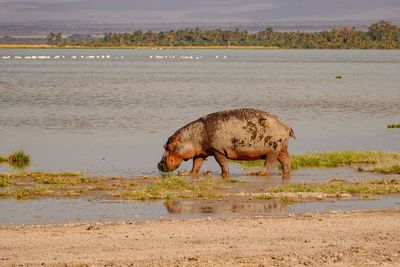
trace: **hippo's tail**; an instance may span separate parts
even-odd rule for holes
[[[294,140],[296,138],[294,132],[295,131],[291,128],[290,127],[289,137],[293,137]]]

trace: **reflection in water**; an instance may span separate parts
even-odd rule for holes
[[[53,198],[22,201],[20,200],[7,199],[0,201],[0,224],[27,224],[60,223],[95,221],[142,221],[166,219],[198,219],[221,218],[236,218],[244,216],[283,216],[291,214],[314,212],[363,210],[400,208],[400,194],[390,196],[381,196],[376,199],[366,201],[357,199],[334,201],[322,201],[287,204],[271,200],[230,200],[226,199],[192,200],[144,201],[94,201],[88,198],[57,199]]]
[[[168,200],[163,202],[169,213],[174,214],[188,215],[199,214],[226,214],[249,215],[270,215],[283,214],[287,213],[288,204],[284,202],[276,200],[246,200],[242,199],[232,200],[226,199],[206,200],[175,199],[177,200]]]

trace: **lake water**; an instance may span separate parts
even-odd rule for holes
[[[13,200],[0,200],[0,225],[45,224],[56,224],[102,222],[140,222],[158,220],[208,219],[235,218],[262,216],[272,217],[277,216],[284,216],[308,213],[353,211],[369,210],[400,209],[400,195],[395,195],[378,197],[371,200],[352,199],[348,200],[337,200],[315,201],[295,203],[286,203],[274,200],[219,199],[201,200],[177,199],[168,204],[161,200],[153,201],[110,201],[85,198],[65,199]]]
[[[297,139],[290,141],[289,148],[290,153],[351,149],[400,151],[400,129],[387,129],[387,124],[400,123],[400,51],[305,50],[161,50],[79,49],[0,49],[0,155],[5,155],[22,147],[32,156],[31,170],[82,170],[94,175],[117,175],[132,176],[144,174],[159,174],[156,165],[160,159],[166,139],[176,130],[187,123],[211,112],[240,107],[251,107],[273,112],[286,121],[295,131]],[[219,167],[211,157],[203,168],[219,174]],[[232,165],[233,175],[240,175],[243,171]],[[190,169],[190,163],[186,163],[183,168]],[[9,170],[3,164],[0,170]]]

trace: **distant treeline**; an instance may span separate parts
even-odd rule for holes
[[[50,33],[47,39],[49,45],[66,46],[111,47],[134,46],[201,46],[205,47],[210,46],[252,46],[263,47],[319,49],[400,49],[400,28],[388,21],[380,21],[371,25],[367,31],[359,31],[355,27],[349,26],[333,29],[328,31],[312,32],[276,32],[271,28],[267,28],[266,30],[253,33],[241,30],[224,30],[220,29],[210,30],[201,30],[197,28],[193,29],[189,28],[175,31],[159,32],[144,32],[137,30],[131,33],[106,33],[104,37],[96,38],[91,37],[83,38],[63,38],[61,33]]]

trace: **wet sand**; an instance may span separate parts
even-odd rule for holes
[[[163,221],[134,224],[103,224],[64,226],[24,226],[14,227],[4,226],[0,227],[0,266],[21,265],[78,265],[101,266],[105,265],[164,266],[292,266],[300,265],[313,266],[327,265],[332,266],[400,266],[400,209],[382,211],[342,213],[308,214],[297,216],[266,218],[252,218],[187,221]]]

